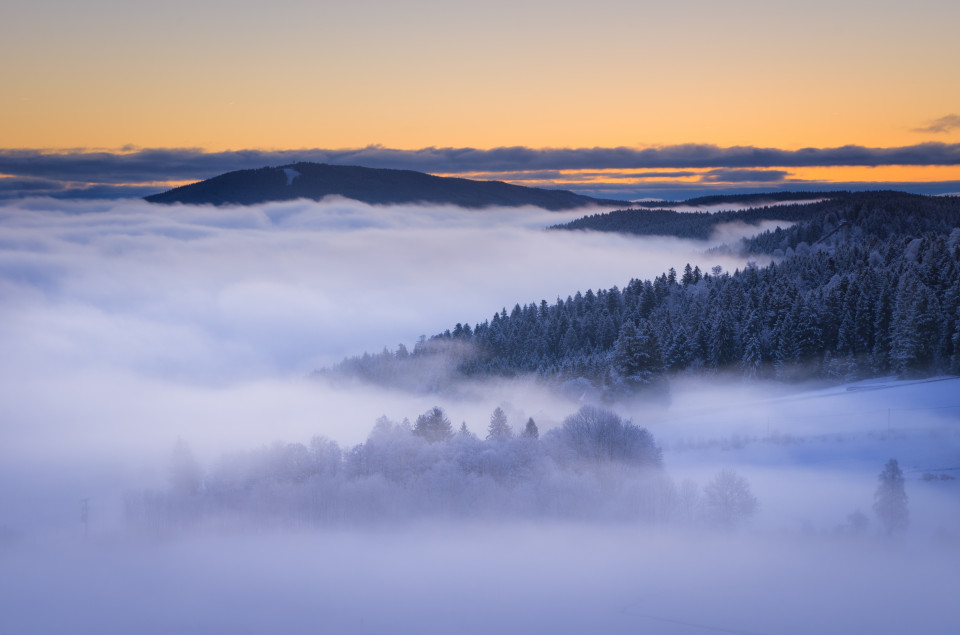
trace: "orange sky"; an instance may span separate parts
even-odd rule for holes
[[[916,131],[939,118],[959,112],[960,2],[921,0],[915,2],[811,0],[804,3],[705,0],[649,3],[612,0],[458,3],[447,0],[265,3],[169,0],[166,4],[115,0],[83,2],[5,0],[0,23],[0,122],[0,148],[190,147],[208,150],[245,149],[351,148],[374,144],[406,149],[428,147],[643,147],[659,144],[702,143],[785,148],[834,147],[849,144],[886,148],[929,141],[960,142],[960,127],[936,133]],[[925,178],[913,169],[908,178]]]

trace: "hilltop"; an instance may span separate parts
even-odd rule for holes
[[[529,205],[556,211],[591,206],[624,206],[626,201],[597,199],[567,191],[525,187],[497,181],[480,181],[461,178],[441,177],[409,170],[384,169],[300,162],[281,166],[229,172],[209,179],[145,197],[148,202],[167,204],[177,203],[225,205],[250,205],[269,202],[302,199],[320,200],[328,196],[339,196],[371,204],[450,204],[468,208],[480,208],[494,206],[516,207]]]

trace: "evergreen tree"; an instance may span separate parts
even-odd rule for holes
[[[729,313],[725,311],[717,311],[714,316],[709,333],[708,348],[708,365],[714,369],[721,368],[735,361],[736,349],[735,337]]]
[[[822,331],[818,323],[817,316],[807,301],[801,299],[798,303],[797,312],[793,320],[797,330],[792,358],[796,361],[806,361],[816,356],[824,350]]]
[[[744,351],[740,361],[740,366],[745,378],[753,379],[757,377],[760,371],[762,363],[762,349],[760,340],[761,334],[761,325],[759,317],[755,311],[752,311],[749,316],[745,325],[743,336],[743,343]]]
[[[521,436],[528,439],[533,439],[535,440],[539,438],[539,432],[538,428],[535,423],[532,417],[527,421]]]
[[[442,409],[438,407],[433,407],[432,409],[419,416],[413,429],[413,434],[424,439],[430,443],[445,441],[453,437],[453,429],[450,421]]]
[[[667,350],[665,362],[666,368],[672,371],[678,371],[689,367],[695,357],[688,334],[685,328],[681,322],[674,330]]]
[[[614,347],[611,358],[613,369],[622,380],[629,386],[637,387],[649,384],[662,372],[662,361],[659,346],[647,323],[643,322],[640,329],[634,326],[632,322],[628,321],[621,328],[620,333]]]
[[[956,312],[956,317],[953,328],[952,341],[953,352],[951,364],[951,371],[954,373],[960,374],[960,308],[959,306]]]
[[[492,413],[488,429],[487,440],[500,440],[512,437],[512,430],[508,423],[507,418],[502,409],[498,406]]]
[[[936,345],[939,338],[939,327],[937,321],[937,301],[928,288],[920,283],[914,275],[904,276],[898,287],[897,299],[891,325],[891,358],[895,369],[900,376],[914,376],[928,368],[934,360]]]
[[[886,534],[891,535],[904,531],[909,523],[908,499],[905,490],[905,482],[903,474],[896,460],[891,458],[879,475],[879,484],[875,493],[873,509],[877,515]]]

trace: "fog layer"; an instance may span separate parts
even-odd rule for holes
[[[71,453],[77,459],[81,450],[122,457],[143,443],[209,436],[263,441],[322,433],[349,444],[363,439],[377,415],[414,416],[426,408],[419,402],[398,409],[340,391],[333,394],[299,382],[311,370],[352,355],[413,342],[463,322],[478,323],[504,307],[627,283],[632,277],[649,277],[690,262],[730,269],[744,263],[726,255],[700,255],[706,245],[675,240],[648,240],[575,232],[545,232],[542,227],[575,216],[522,208],[467,211],[454,208],[373,207],[347,201],[289,203],[245,208],[159,207],[140,202],[65,203],[38,199],[0,207],[0,387],[8,415],[1,446],[12,456]],[[323,424],[349,408],[349,423]]]
[[[273,441],[308,444],[315,435],[334,440],[346,451],[366,440],[380,414],[396,422],[442,405],[456,427],[462,420],[481,440],[493,407],[501,406],[517,432],[529,416],[547,434],[582,404],[548,393],[529,380],[468,385],[456,396],[410,394],[305,380],[308,371],[351,354],[404,344],[464,322],[479,322],[501,308],[649,278],[685,264],[732,269],[744,261],[702,251],[712,244],[541,229],[573,217],[533,209],[466,211],[450,208],[372,207],[341,201],[230,208],[153,207],[140,202],[68,203],[33,200],[0,207],[0,529],[0,633],[92,632],[585,633],[750,633],[956,633],[958,491],[954,475],[960,450],[954,382],[820,393],[674,380],[669,405],[617,404],[617,413],[648,429],[663,449],[663,479],[680,500],[699,501],[718,471],[733,470],[745,477],[760,503],[755,517],[738,531],[707,532],[704,526],[638,521],[636,514],[542,521],[402,518],[402,522],[272,523],[216,531],[201,523],[186,531],[132,532],[124,519],[125,501],[170,487],[169,459],[179,437],[190,444],[202,478],[238,452],[266,452]],[[881,466],[892,457],[902,460],[912,516],[908,534],[882,539],[871,508]],[[617,490],[617,472],[594,475],[574,464],[569,472],[547,473],[591,492]],[[529,480],[512,491],[544,492]],[[867,525],[850,519],[859,510]]]

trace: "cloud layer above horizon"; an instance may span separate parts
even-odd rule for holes
[[[168,189],[174,184],[205,179],[230,171],[282,165],[301,161],[396,169],[407,169],[437,174],[505,180],[526,185],[563,188],[593,195],[627,199],[673,193],[673,197],[687,198],[732,188],[742,192],[745,187],[806,190],[817,189],[859,189],[877,185],[854,180],[839,181],[800,179],[785,169],[824,168],[873,168],[897,166],[953,168],[960,166],[960,144],[932,142],[886,149],[855,146],[790,150],[744,146],[723,147],[707,144],[688,144],[643,148],[550,148],[506,147],[487,149],[433,147],[409,150],[373,146],[351,149],[252,150],[211,152],[194,149],[127,148],[116,151],[0,149],[0,198],[47,196],[63,198],[103,198],[138,197]],[[955,191],[960,182],[953,173],[944,180],[915,182],[910,177],[894,180],[899,189],[936,193]],[[590,180],[579,178],[578,172],[595,171]],[[952,125],[949,116],[937,122],[940,126]],[[647,181],[624,183],[617,180]]]

